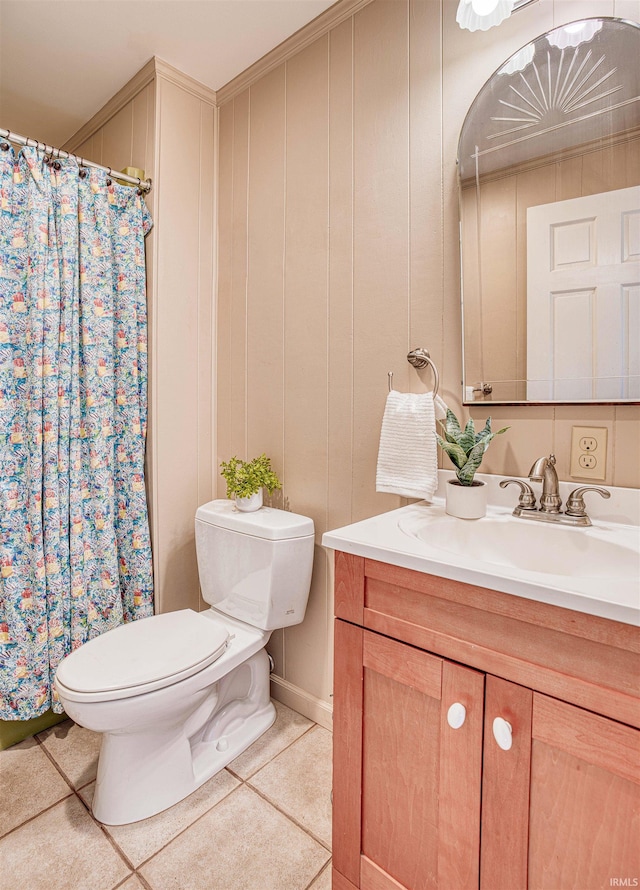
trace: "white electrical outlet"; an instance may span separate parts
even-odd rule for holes
[[[572,434],[570,468],[570,475],[579,479],[597,480],[604,481],[606,473],[607,437],[607,428],[593,427],[572,427]]]

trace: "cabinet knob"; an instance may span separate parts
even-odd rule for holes
[[[450,727],[454,729],[458,729],[462,727],[466,718],[466,708],[461,702],[456,702],[450,706],[447,713],[447,720]]]
[[[501,717],[496,717],[493,722],[493,734],[496,742],[502,750],[507,751],[511,749],[512,745],[512,727],[510,723]]]

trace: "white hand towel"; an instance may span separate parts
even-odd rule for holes
[[[431,499],[437,487],[437,458],[436,419],[445,418],[447,407],[439,396],[434,397],[432,392],[420,394],[391,391],[387,397],[382,424],[376,476],[376,490],[412,498]]]

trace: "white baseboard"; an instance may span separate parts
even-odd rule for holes
[[[271,694],[273,698],[332,732],[332,705],[314,696],[275,674],[271,674]]]

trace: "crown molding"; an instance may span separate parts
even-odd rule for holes
[[[217,106],[217,96],[216,91],[210,88],[181,71],[158,57],[154,57],[156,75],[178,86],[185,91],[190,93],[200,100],[204,101],[213,106]]]
[[[350,17],[369,4],[373,0],[340,0],[280,44],[217,91],[217,105],[221,106],[231,100],[256,81]]]
[[[209,104],[216,106],[216,92],[163,60],[154,56],[87,122],[61,147],[65,150],[72,153],[102,127],[150,83],[161,78],[172,83]]]

